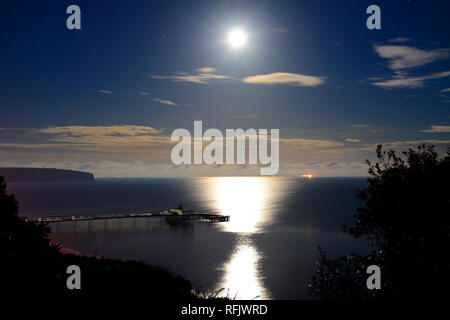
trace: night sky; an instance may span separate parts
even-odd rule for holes
[[[280,175],[357,176],[366,175],[365,158],[372,157],[377,143],[400,150],[422,143],[435,144],[441,152],[450,142],[450,2],[442,1],[185,1],[13,1],[2,3],[0,14],[2,48],[0,55],[0,166],[44,166],[92,171],[99,176],[156,176],[251,175],[260,172],[251,166],[174,166],[170,160],[170,133],[177,128],[193,129],[193,120],[202,120],[204,128],[280,129]],[[381,7],[381,30],[368,30],[366,8],[373,3]],[[71,3],[81,7],[81,30],[68,30],[66,9]],[[238,27],[247,35],[246,45],[233,49],[227,41],[227,33]]]

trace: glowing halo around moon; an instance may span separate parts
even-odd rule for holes
[[[245,46],[247,42],[247,35],[243,29],[238,28],[237,28],[230,30],[227,36],[227,43],[234,49],[239,49]]]

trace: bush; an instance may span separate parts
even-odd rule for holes
[[[197,298],[192,292],[192,285],[188,280],[173,274],[163,267],[147,265],[137,261],[125,261],[68,254],[63,254],[58,245],[51,242],[49,236],[50,229],[44,224],[37,224],[18,216],[19,207],[14,195],[7,194],[4,178],[0,175],[0,213],[1,217],[0,232],[0,247],[3,275],[1,290],[7,294],[16,293],[22,295],[32,293],[48,293],[55,297],[62,294],[81,295],[97,293],[126,295],[144,293],[146,298],[155,299],[168,299]],[[66,286],[67,277],[66,270],[68,266],[73,264],[79,266],[81,270],[81,290],[68,290]]]
[[[398,157],[394,150],[384,151],[380,144],[376,150],[378,161],[373,163],[367,160],[369,174],[373,177],[368,179],[368,186],[358,192],[358,197],[365,202],[365,206],[357,210],[354,225],[343,230],[356,239],[365,239],[374,252],[365,257],[356,254],[336,259],[329,259],[321,249],[319,266],[310,286],[310,294],[327,299],[382,298],[440,297],[448,296],[449,270],[448,250],[449,246],[450,182],[450,147],[444,158],[440,159],[432,146],[419,146],[416,150],[410,149]],[[381,268],[382,290],[367,290],[365,282],[368,276],[365,271],[369,261]],[[345,282],[341,277],[337,280],[335,275],[347,274]]]

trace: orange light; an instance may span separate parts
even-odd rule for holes
[[[311,179],[313,176],[312,174],[305,174],[301,175],[302,177]]]

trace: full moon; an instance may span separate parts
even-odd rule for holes
[[[237,49],[242,47],[246,44],[247,36],[243,30],[239,29],[233,29],[228,33],[227,40],[228,44],[233,48]]]

